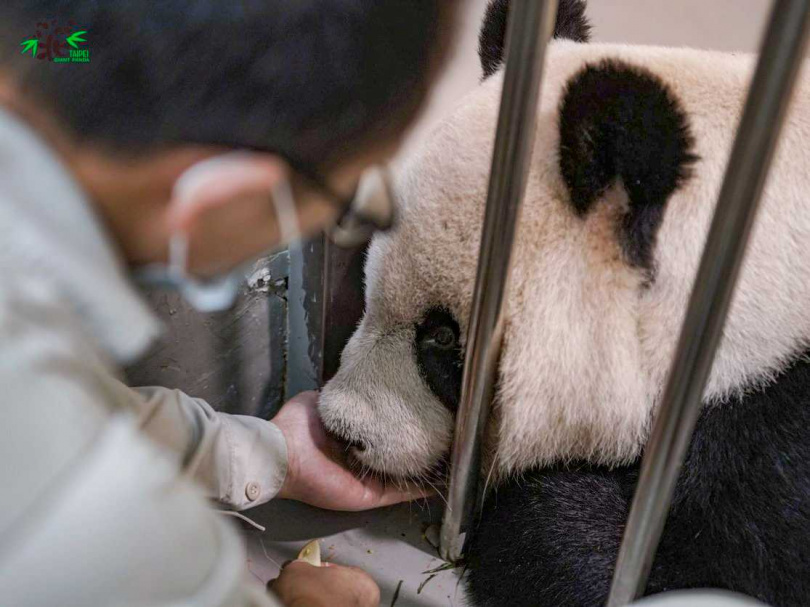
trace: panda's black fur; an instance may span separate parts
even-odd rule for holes
[[[648,583],[647,594],[686,588],[721,588],[740,592],[777,607],[800,607],[810,602],[810,361],[801,357],[769,386],[752,391],[739,401],[706,408],[699,420]],[[468,549],[469,588],[474,606],[602,607],[605,603],[639,469],[638,463],[617,469],[575,464],[549,469],[535,469],[491,492]]]
[[[484,73],[484,77],[488,77],[497,71],[503,63],[503,56],[508,14],[509,0],[493,0],[488,6],[479,38],[479,53]],[[555,27],[554,38],[568,39],[580,42],[585,42],[589,40],[591,27],[585,15],[586,0],[560,0]]]
[[[731,403],[708,403],[698,422],[648,584],[647,594],[686,588],[722,588],[744,593],[776,607],[810,605],[810,359],[805,352],[768,384],[755,386]],[[584,463],[532,470],[491,490],[467,547],[468,587],[475,606],[600,607],[605,604],[639,470],[638,460],[632,465],[610,468]],[[649,267],[665,200],[687,175],[695,159],[690,150],[691,135],[676,102],[653,77],[613,63],[590,67],[572,82],[561,110],[561,163],[575,213],[586,214],[596,195],[622,174],[621,162],[632,163],[632,154],[660,154],[659,173],[645,177],[635,201],[631,191],[629,216],[639,215],[639,222],[626,221],[623,246],[629,262]],[[634,145],[648,145],[656,149],[631,149],[629,158],[617,158],[617,146],[582,147],[582,141],[593,141],[594,126],[577,123],[579,104],[603,103],[600,112],[605,120],[636,123],[642,133],[652,111],[658,127],[665,125],[666,144],[637,136]],[[416,349],[423,348],[420,369],[428,384],[449,408],[457,405],[460,382],[461,348],[437,349],[419,342],[439,325],[445,312],[435,312],[418,328]],[[494,0],[488,10],[481,38],[481,58],[485,75],[491,75],[501,65],[508,0]],[[584,15],[584,1],[562,1],[557,28],[569,33],[563,36],[585,41],[590,30]],[[650,90],[645,107],[626,107],[623,100],[640,98],[620,94],[623,85]],[[649,197],[649,179],[659,180],[663,190]],[[590,129],[588,138],[577,138],[577,128]],[[444,320],[457,329],[455,320]]]

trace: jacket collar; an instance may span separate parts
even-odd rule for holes
[[[84,328],[120,364],[130,363],[141,356],[161,331],[161,325],[132,283],[126,267],[83,191],[55,153],[26,125],[10,113],[0,109],[0,276],[5,263],[9,269],[40,277],[56,286],[61,299],[77,312]]]

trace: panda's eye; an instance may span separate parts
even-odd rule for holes
[[[451,312],[444,307],[435,307],[426,311],[421,321],[415,327],[414,353],[421,376],[431,391],[451,413],[455,413],[458,407],[462,382],[464,353],[460,342],[461,328]]]
[[[430,340],[436,346],[443,349],[447,349],[455,347],[456,343],[456,338],[455,333],[451,327],[447,326],[441,326],[434,329],[430,334]]]

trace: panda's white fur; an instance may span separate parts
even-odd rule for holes
[[[754,65],[754,57],[684,49],[586,44],[555,40],[549,49],[530,178],[514,251],[514,267],[508,298],[507,326],[488,452],[497,476],[572,458],[617,465],[637,457],[648,435],[652,412],[659,401]],[[372,469],[407,478],[424,473],[447,455],[453,430],[453,417],[421,379],[414,354],[415,327],[429,307],[440,305],[452,311],[466,334],[502,79],[497,75],[484,82],[433,135],[400,178],[401,213],[396,231],[374,238],[367,262],[367,309],[363,321],[344,352],[339,373],[324,389],[319,410],[327,427],[351,439],[365,441],[366,450],[355,450],[356,459]],[[655,278],[647,285],[645,272],[627,263],[617,238],[616,220],[627,202],[621,183],[612,188],[585,218],[575,215],[559,166],[559,105],[567,82],[584,67],[606,58],[645,68],[664,82],[682,105],[695,140],[694,176],[670,197],[654,250]],[[806,346],[810,333],[810,210],[807,203],[810,168],[810,71],[803,71],[780,145],[707,391],[707,400],[733,405],[733,395],[769,378]]]

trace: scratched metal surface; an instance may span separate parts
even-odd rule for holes
[[[288,258],[286,252],[258,262],[251,270],[234,309],[223,313],[201,314],[192,309],[178,294],[159,290],[148,290],[145,295],[164,325],[165,332],[161,338],[139,362],[125,370],[128,383],[134,386],[160,386],[178,389],[207,401],[217,410],[239,414],[262,415],[267,403],[281,400],[284,395],[284,359],[287,334],[287,294]]]

